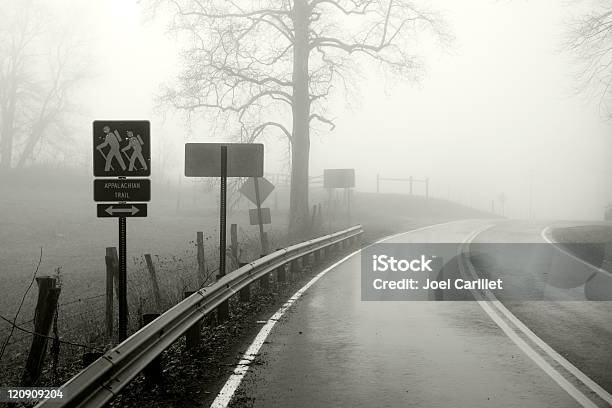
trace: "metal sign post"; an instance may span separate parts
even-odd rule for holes
[[[217,143],[185,143],[185,177],[221,177],[220,196],[219,266],[218,279],[226,275],[226,231],[227,177],[263,177],[263,144]],[[229,303],[225,300],[217,308],[217,315],[218,321],[225,321],[229,316]]]
[[[227,146],[221,146],[221,164],[220,209],[220,249],[219,270],[218,279],[226,274],[226,211],[227,189]]]
[[[255,188],[256,203],[258,220],[259,228],[260,241],[261,241],[262,254],[264,255],[268,254],[268,245],[267,238],[264,232],[262,215],[261,206],[260,194],[258,178],[254,176],[253,180]]]
[[[118,297],[119,309],[119,322],[118,333],[120,342],[126,339],[128,331],[127,329],[128,323],[127,296],[127,268],[126,264],[127,254],[127,223],[125,217],[119,217],[119,279],[118,285],[119,289]]]
[[[147,204],[131,204],[132,202],[150,201],[150,179],[134,179],[128,180],[127,177],[149,177],[151,169],[150,156],[151,147],[150,138],[150,121],[93,121],[93,163],[94,177],[108,177],[94,180],[94,201],[112,203],[110,204],[97,204],[97,216],[101,218],[118,218],[119,261],[118,282],[118,292],[119,314],[118,335],[120,343],[128,337],[127,273],[127,217],[147,217]]]
[[[271,223],[268,208],[267,213],[263,211],[261,205],[269,196],[274,189],[274,185],[264,177],[254,177],[247,180],[241,187],[239,191],[249,200],[257,206],[255,210],[257,220],[256,224],[251,222],[251,225],[258,225],[261,245],[262,254],[269,254],[269,245],[267,236],[263,229],[263,224],[267,224]]]

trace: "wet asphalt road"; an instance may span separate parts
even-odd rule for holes
[[[577,407],[577,403],[514,344],[475,302],[362,302],[360,298],[360,259],[357,254],[327,274],[307,291],[274,328],[236,393],[230,406],[279,407]],[[461,242],[473,231],[491,222],[483,221],[465,221],[437,226],[427,230],[404,234],[387,242]]]

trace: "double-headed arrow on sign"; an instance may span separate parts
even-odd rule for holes
[[[97,216],[102,218],[115,217],[147,217],[147,204],[97,204]]]

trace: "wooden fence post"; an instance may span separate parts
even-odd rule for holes
[[[234,267],[239,267],[238,252],[239,248],[238,247],[237,228],[237,224],[231,224],[230,229],[230,235],[231,245],[230,243],[231,252],[232,260],[233,258]]]
[[[106,247],[106,256],[112,257],[113,263],[113,277],[115,289],[115,293],[118,301],[119,293],[119,264],[117,248],[115,247]]]
[[[206,270],[205,255],[203,239],[203,232],[198,231],[197,234],[196,244],[197,250],[197,260],[198,268],[197,277],[198,287],[202,287],[205,285],[207,272]]]
[[[158,312],[162,312],[162,306],[161,295],[157,279],[156,274],[155,268],[151,258],[151,254],[146,254],[144,255],[147,267],[151,280],[156,307]]]
[[[314,236],[316,233],[316,229],[317,211],[317,206],[313,204],[311,217],[310,230],[311,236]]]
[[[113,320],[114,316],[113,297],[114,266],[114,259],[110,256],[105,256],[106,270],[106,303],[105,307],[106,327],[106,333],[109,339],[112,339],[113,335]]]
[[[38,285],[39,291],[34,324],[34,333],[28,357],[21,381],[21,386],[31,386],[36,385],[41,373],[46,351],[48,340],[57,306],[61,288],[56,287],[56,279],[51,277],[37,277],[36,280]]]
[[[161,354],[156,358],[144,368],[144,373],[147,381],[154,383],[160,383],[162,378],[162,356]],[[143,327],[150,323],[161,315],[158,313],[150,313],[148,314],[142,314],[142,327]]]
[[[197,323],[187,330],[185,334],[186,342],[186,348],[191,349],[195,347],[199,344],[200,340],[201,332],[201,321],[198,321]],[[185,299],[195,293],[194,291],[184,291],[184,297]]]
[[[318,227],[317,233],[320,234],[323,227],[324,222],[322,209],[322,205],[320,202],[318,205],[318,223],[317,227]]]

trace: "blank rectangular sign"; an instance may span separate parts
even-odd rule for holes
[[[185,177],[221,177],[221,146],[227,146],[227,177],[263,177],[263,165],[264,149],[263,144],[241,143],[185,143]]]
[[[270,208],[261,208],[262,224],[271,224],[271,215]],[[250,225],[257,225],[259,224],[258,219],[258,210],[256,209],[250,209],[249,211]]]
[[[350,188],[355,187],[355,169],[324,169],[324,188]]]

